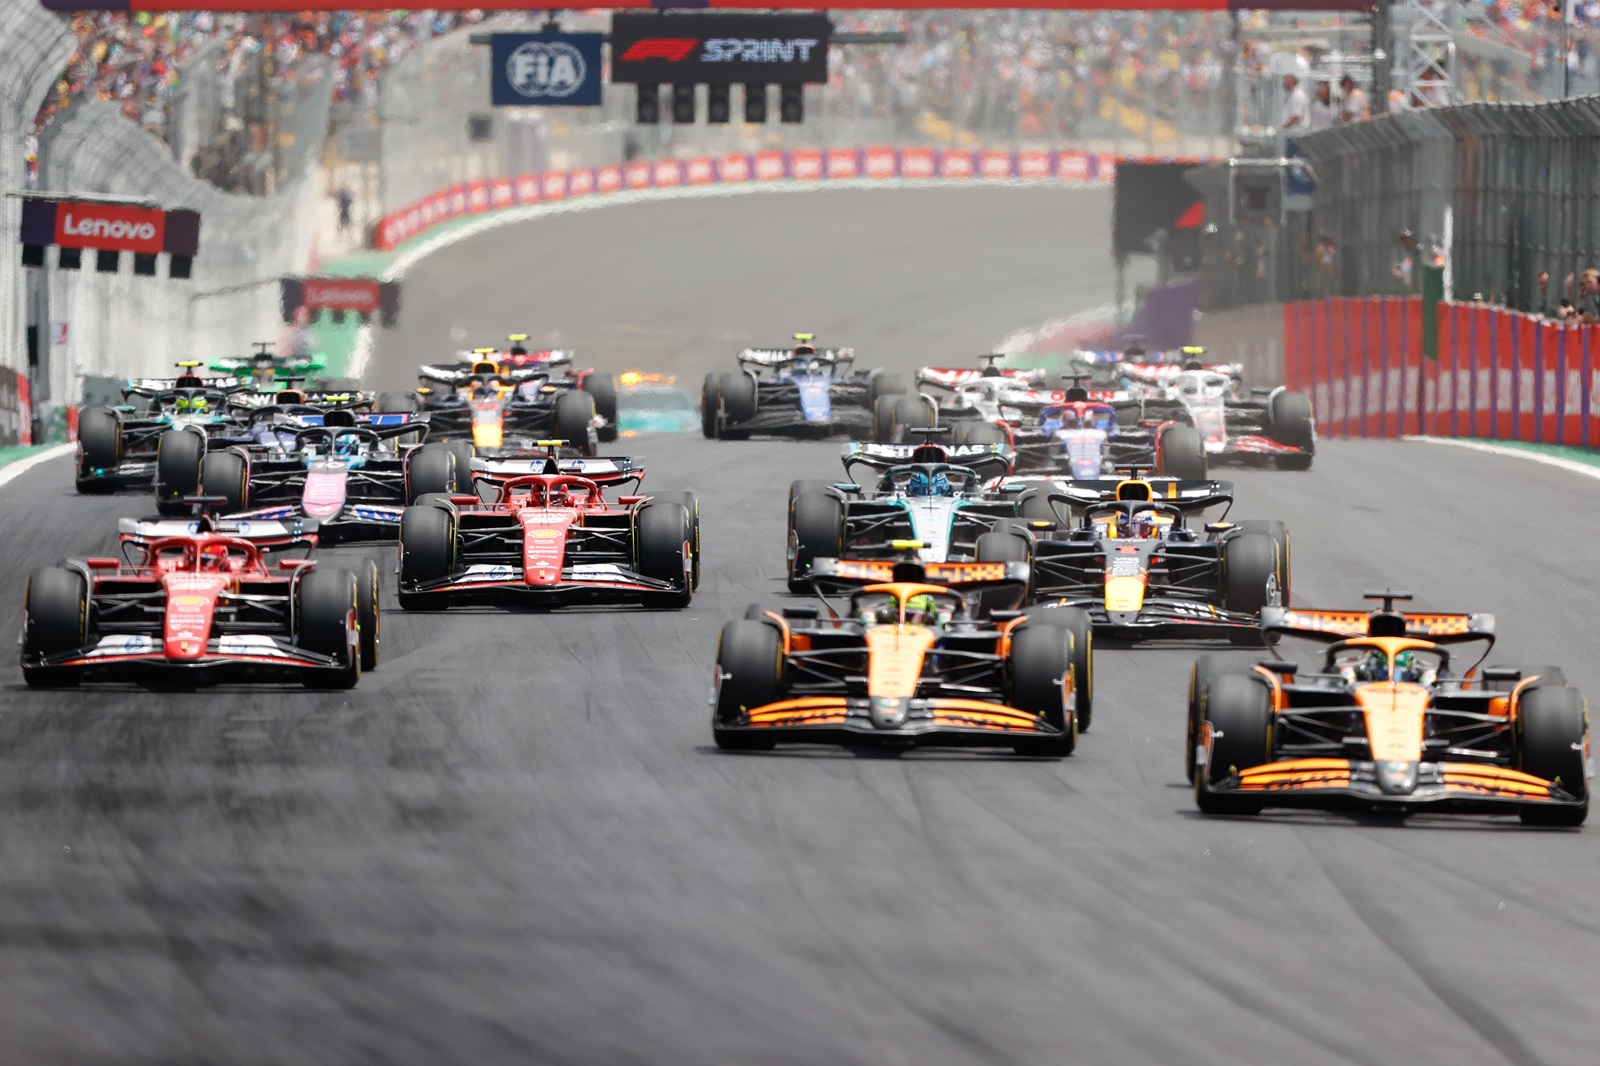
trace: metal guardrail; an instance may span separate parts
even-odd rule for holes
[[[1234,222],[1225,165],[1200,168],[1189,179],[1205,195],[1210,223],[1202,306],[1212,309],[1331,296],[1405,295],[1419,291],[1422,267],[1433,262],[1445,267],[1447,296],[1464,302],[1477,298],[1530,311],[1584,294],[1565,288],[1570,275],[1579,286],[1584,269],[1600,266],[1600,186],[1592,179],[1600,165],[1600,97],[1542,103],[1480,103],[1390,115],[1293,139],[1297,151],[1314,167],[1318,182],[1305,210],[1288,210],[1273,223]],[[1541,293],[1536,280],[1543,270],[1550,274],[1549,288]]]

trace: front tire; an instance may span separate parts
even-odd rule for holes
[[[1195,779],[1196,804],[1203,813],[1215,815],[1257,815],[1263,810],[1264,802],[1252,796],[1212,793],[1205,786],[1220,783],[1233,773],[1269,762],[1272,756],[1272,711],[1266,687],[1243,674],[1214,675],[1202,689],[1201,721],[1212,726],[1212,748],[1207,766],[1197,768]]]
[[[206,454],[201,461],[199,490],[203,495],[221,497],[223,501],[220,506],[221,514],[237,514],[248,509],[249,493],[248,466],[243,457],[231,450]]]
[[[1161,432],[1157,450],[1157,474],[1185,480],[1201,480],[1207,477],[1208,468],[1206,455],[1200,434],[1195,428],[1185,425],[1170,425]]]
[[[745,722],[748,710],[776,702],[783,695],[783,653],[781,637],[776,627],[761,621],[743,619],[725,623],[719,638],[717,657],[718,678],[713,723],[713,736],[718,747],[725,750],[769,750],[775,746],[775,738],[736,729]]]
[[[591,372],[583,377],[581,388],[593,398],[595,412],[605,423],[597,429],[597,437],[600,443],[614,442],[618,437],[618,394],[615,379],[610,373]]]
[[[359,681],[362,666],[359,642],[353,647],[350,639],[352,622],[359,616],[357,580],[348,570],[317,568],[302,576],[298,582],[297,625],[297,643],[306,650],[330,656],[343,662],[338,670],[310,669],[302,670],[302,684],[311,689],[350,689]]]
[[[646,606],[681,608],[688,606],[693,596],[693,561],[689,512],[683,504],[658,501],[645,504],[637,513],[635,520],[635,542],[636,568],[641,575],[681,586],[677,591],[648,593],[640,598]]]
[[[1522,772],[1560,784],[1567,791],[1581,798],[1581,805],[1568,807],[1528,806],[1520,808],[1519,815],[1524,824],[1555,827],[1577,827],[1587,819],[1588,799],[1586,754],[1588,728],[1586,708],[1582,695],[1574,689],[1557,685],[1540,685],[1520,698],[1517,718],[1518,758]]]
[[[570,446],[586,457],[596,455],[598,440],[594,423],[596,408],[594,397],[580,390],[558,394],[554,406],[554,418],[557,436],[568,441]]]
[[[703,385],[701,413],[703,438],[710,440],[718,438],[718,416],[720,404],[720,394],[717,375],[707,373]]]
[[[357,591],[357,620],[360,631],[360,654],[362,671],[367,672],[376,668],[379,660],[380,631],[381,621],[379,602],[380,581],[378,564],[368,557],[356,569]]]
[[[22,653],[23,661],[73,651],[89,644],[89,598],[87,585],[82,573],[63,567],[48,567],[36,571],[28,578],[24,594],[25,621]],[[22,670],[25,683],[31,687],[74,687],[81,681],[81,671],[74,668],[24,666]]]
[[[456,568],[456,533],[453,516],[449,510],[435,506],[410,506],[403,512],[399,536],[399,603],[403,610],[416,610],[431,606],[446,607],[450,601],[448,595],[408,591],[408,586],[437,581],[449,577]]]
[[[423,444],[410,453],[405,466],[408,500],[413,506],[424,495],[434,493],[450,496],[463,494],[466,490],[463,484],[464,472],[460,469],[458,453],[449,445],[443,443]]]
[[[1071,755],[1075,749],[1079,723],[1076,716],[1067,710],[1063,683],[1071,668],[1071,637],[1060,626],[1026,623],[1013,634],[1007,665],[1009,677],[1009,704],[1017,709],[1037,715],[1062,732],[1060,736],[1025,739],[1012,746],[1018,755],[1059,758]]]

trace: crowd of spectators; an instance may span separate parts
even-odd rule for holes
[[[378,77],[385,68],[425,39],[484,18],[481,12],[408,11],[377,13],[349,12],[258,15],[218,15],[211,13],[98,13],[75,16],[69,25],[76,42],[74,52],[38,113],[24,148],[31,184],[37,172],[38,136],[62,111],[83,100],[98,99],[118,103],[126,116],[155,136],[171,141],[175,104],[184,87],[182,78],[203,73],[188,66],[201,45],[216,39],[212,67],[202,72],[220,85],[224,110],[232,107],[235,82],[242,70],[260,56],[275,77],[288,74],[308,55],[322,55],[334,60],[336,71],[335,98],[375,101]]]

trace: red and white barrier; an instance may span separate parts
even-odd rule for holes
[[[465,182],[436,192],[381,219],[376,228],[374,246],[385,251],[426,232],[434,226],[459,217],[524,205],[555,202],[570,198],[619,191],[753,182],[855,180],[1022,180],[1110,184],[1114,179],[1117,157],[1080,151],[979,151],[950,149],[872,147],[857,149],[802,149],[647,162]]]
[[[1312,396],[1321,433],[1338,436],[1387,437],[1416,434],[1446,437],[1472,437],[1588,447],[1600,445],[1600,415],[1593,404],[1600,387],[1595,360],[1600,351],[1600,327],[1559,325],[1522,313],[1481,304],[1444,304],[1439,306],[1438,360],[1426,359],[1421,352],[1422,302],[1414,298],[1337,298],[1284,305],[1285,384]]]

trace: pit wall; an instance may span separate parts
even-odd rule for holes
[[[1600,328],[1561,326],[1524,314],[1482,304],[1444,304],[1439,307],[1438,361],[1422,356],[1422,304],[1414,298],[1338,298],[1250,308],[1203,317],[1196,338],[1215,355],[1231,360],[1247,354],[1246,380],[1251,386],[1281,383],[1311,395],[1323,435],[1386,438],[1417,434],[1590,447],[1600,445],[1600,411],[1595,408],[1600,387]]]

